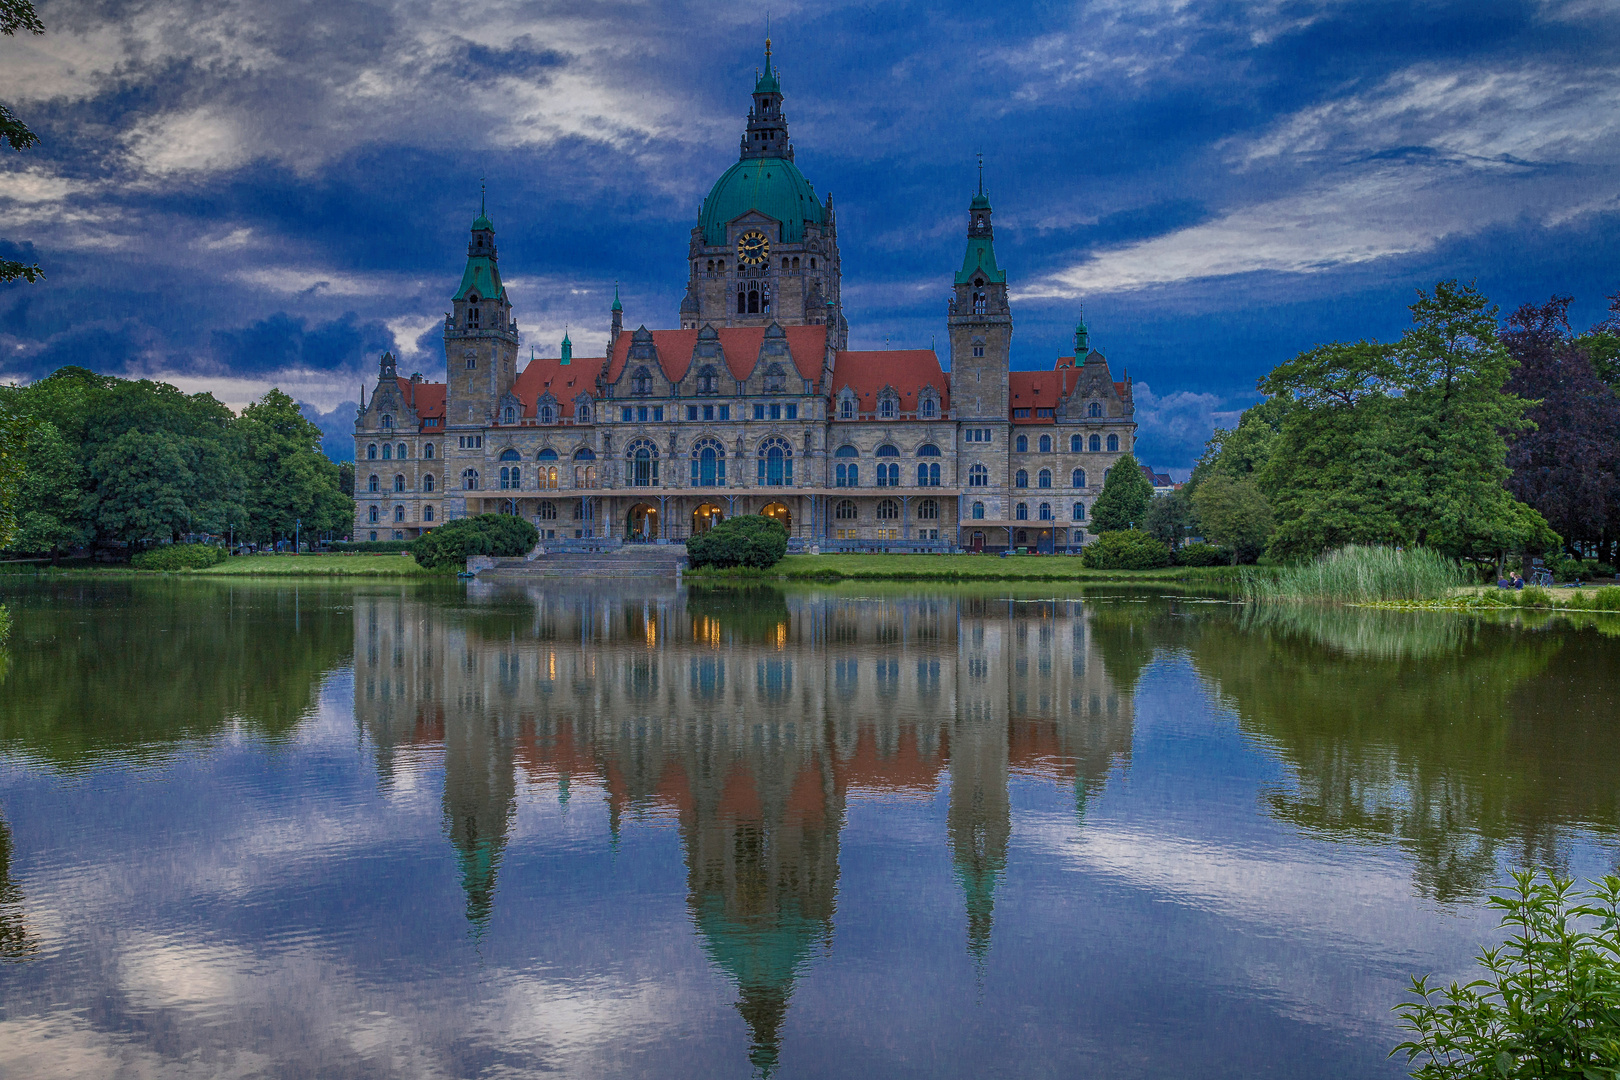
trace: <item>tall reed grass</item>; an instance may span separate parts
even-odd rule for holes
[[[1309,564],[1282,568],[1270,575],[1248,574],[1242,587],[1246,598],[1263,601],[1278,600],[1326,603],[1356,603],[1374,601],[1424,600],[1443,597],[1453,589],[1470,583],[1470,574],[1455,561],[1432,550],[1352,545],[1326,553]]]

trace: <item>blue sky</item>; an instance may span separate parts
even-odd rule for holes
[[[1136,380],[1144,460],[1184,470],[1214,425],[1231,422],[1268,368],[1319,341],[1398,335],[1415,289],[1445,277],[1472,278],[1505,309],[1569,292],[1578,326],[1598,320],[1620,280],[1613,256],[1620,236],[1620,8],[1596,2],[1133,2],[949,5],[823,2],[769,6],[798,165],[838,205],[846,308],[854,347],[925,346],[942,333],[949,276],[959,262],[975,152],[982,151],[1015,306],[1014,367],[1046,367],[1065,347],[1082,304],[1097,345]],[[677,326],[687,234],[706,189],[734,159],[764,34],[761,4],[664,2],[483,3],[249,0],[41,0],[45,37],[0,41],[0,96],[38,130],[42,146],[0,160],[0,247],[42,263],[45,283],[0,287],[0,378],[28,380],[66,363],[165,379],[239,405],[277,384],[342,428],[383,347],[432,378],[444,370],[438,325],[457,282],[482,177],[525,347],[554,354],[566,324],[579,352],[603,348],[613,281],[620,280],[630,325]]]

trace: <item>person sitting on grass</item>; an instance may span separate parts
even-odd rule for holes
[[[1525,585],[1524,581],[1518,571],[1511,571],[1511,583],[1510,587],[1514,589],[1522,590]]]

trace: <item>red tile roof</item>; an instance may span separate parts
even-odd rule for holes
[[[1072,367],[1060,367],[1052,371],[1014,371],[1009,373],[1009,406],[1013,411],[1011,415],[1013,424],[1055,424],[1054,416],[1039,416],[1036,409],[1055,409],[1061,398],[1071,392],[1079,378],[1080,370]],[[1028,417],[1018,417],[1016,409],[1030,409]]]
[[[523,417],[531,419],[535,418],[539,399],[549,392],[559,403],[559,419],[573,419],[575,411],[575,398],[584,393],[596,396],[595,379],[605,362],[604,358],[575,356],[569,365],[563,366],[559,358],[533,358],[516,379],[514,392],[523,403]]]
[[[716,328],[730,373],[738,380],[746,379],[754,369],[765,335],[764,327]],[[792,361],[802,378],[819,381],[825,350],[827,329],[825,325],[784,326]],[[699,334],[699,330],[653,330],[653,340],[664,374],[673,382],[687,375]],[[608,381],[615,382],[624,371],[633,334],[625,330],[616,340],[608,369]]]
[[[836,356],[831,387],[826,389],[835,399],[847,386],[856,394],[858,412],[872,413],[877,411],[877,395],[888,385],[900,393],[900,411],[907,413],[917,410],[919,391],[931,385],[939,397],[940,416],[944,418],[950,408],[948,382],[936,354],[931,350],[886,350],[882,351],[840,351]]]
[[[443,418],[445,414],[446,383],[416,382],[408,378],[399,377],[396,381],[403,399],[415,409],[420,420],[432,417]]]

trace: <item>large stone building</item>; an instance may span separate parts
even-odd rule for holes
[[[1072,352],[1045,371],[1009,371],[1012,323],[1006,271],[996,261],[991,203],[981,187],[969,203],[964,256],[948,305],[949,369],[931,349],[851,351],[842,306],[837,216],[796,167],[768,42],[765,68],[757,81],[739,158],[712,187],[691,233],[679,329],[626,331],[616,291],[605,357],[574,356],[566,336],[558,358],[532,359],[519,371],[517,323],[500,275],[493,223],[482,212],[472,225],[466,268],[445,320],[447,383],[398,377],[393,356],[383,355],[376,389],[359,411],[356,430],[357,538],[409,539],[445,520],[485,512],[510,512],[534,520],[545,539],[680,539],[737,513],[765,513],[782,520],[800,545],[1060,549],[1079,545],[1107,468],[1133,445],[1136,429],[1130,380],[1117,381],[1080,323]]]

